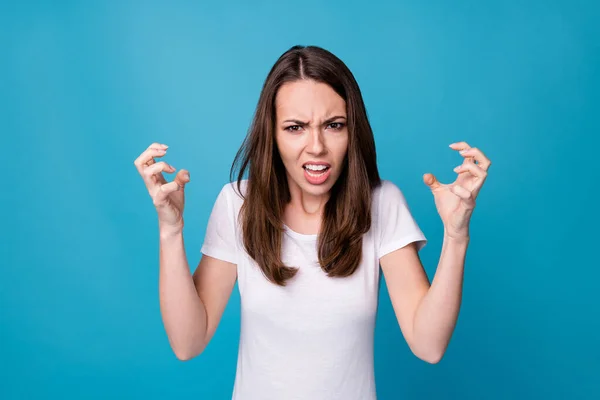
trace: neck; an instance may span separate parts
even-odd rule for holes
[[[295,183],[288,176],[288,185],[291,199],[288,205],[291,208],[307,217],[319,216],[321,215],[330,196],[329,192],[322,194],[315,195],[307,192]]]

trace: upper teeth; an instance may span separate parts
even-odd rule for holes
[[[324,169],[328,168],[327,166],[323,165],[313,165],[307,164],[305,167],[308,169],[318,171],[324,170]]]

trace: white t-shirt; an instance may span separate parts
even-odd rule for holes
[[[218,196],[210,216],[201,253],[237,264],[238,284],[241,300],[241,328],[237,368],[233,392],[233,400],[367,400],[376,399],[374,368],[374,335],[380,273],[379,258],[412,242],[417,242],[419,250],[428,242],[412,216],[404,196],[398,187],[390,181],[383,180],[382,185],[374,190],[371,229],[363,238],[363,256],[361,264],[352,276],[345,278],[328,278],[318,264],[317,236],[297,233],[286,226],[282,246],[282,259],[285,264],[300,269],[284,288],[270,283],[244,249],[237,217],[243,200],[236,191],[236,182],[226,184]],[[247,187],[244,180],[241,192]]]

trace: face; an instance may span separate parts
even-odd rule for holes
[[[329,85],[309,80],[300,80],[283,84],[276,95],[276,142],[287,174],[288,182],[292,195],[300,191],[302,195],[319,197],[327,195],[341,173],[348,146],[346,103]]]

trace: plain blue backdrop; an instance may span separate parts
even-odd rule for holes
[[[443,183],[455,179],[453,169],[463,159],[447,146],[461,139],[482,150],[494,161],[473,216],[462,309],[453,339],[441,364],[428,365],[412,355],[402,337],[383,285],[376,334],[376,371],[379,399],[600,399],[600,302],[598,298],[598,169],[600,28],[598,2],[589,1],[334,1],[309,1],[284,3],[274,1],[178,2],[18,2],[0,5],[0,129],[5,180],[0,190],[3,213],[0,246],[0,399],[164,399],[169,398],[228,399],[232,393],[239,333],[239,295],[235,289],[217,333],[204,354],[189,362],[179,362],[170,349],[159,312],[157,218],[152,202],[132,162],[152,141],[169,144],[168,163],[192,171],[187,193],[185,243],[191,268],[195,269],[213,201],[228,177],[230,164],[249,126],[264,78],[279,55],[294,44],[315,44],[331,50],[349,65],[361,87],[375,134],[381,175],[403,189],[414,215],[430,242],[420,255],[430,278],[434,275],[441,249],[442,225],[422,175],[432,171]]]

